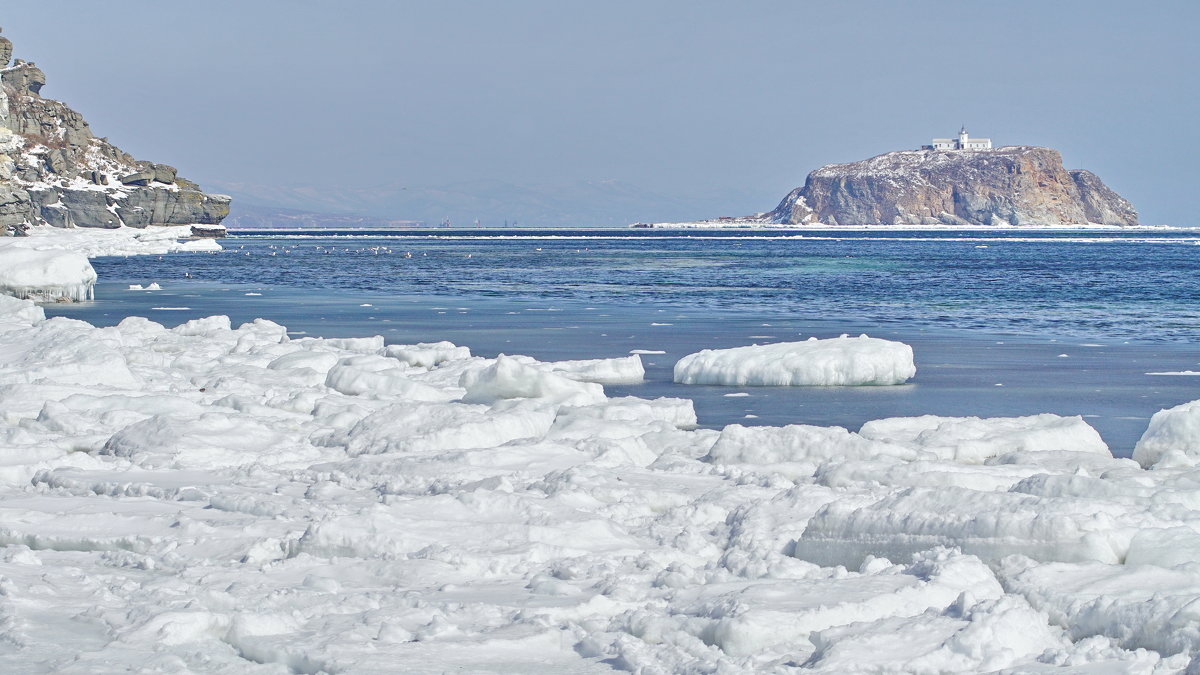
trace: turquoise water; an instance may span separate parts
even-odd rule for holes
[[[261,316],[282,322],[299,335],[384,335],[390,343],[450,339],[481,354],[523,353],[546,359],[622,356],[635,349],[667,352],[643,357],[649,371],[646,385],[609,389],[614,394],[687,396],[695,401],[702,424],[836,424],[855,428],[865,420],[894,415],[1013,415],[1049,412],[1086,415],[1119,455],[1129,453],[1153,411],[1200,397],[1200,377],[1146,374],[1200,370],[1197,260],[1200,253],[1196,232],[1073,233],[947,232],[702,233],[645,231],[433,231],[424,232],[244,233],[224,240],[224,252],[93,260],[101,279],[96,302],[47,309],[105,326],[134,313],[168,324],[220,312],[239,322]],[[749,397],[728,397],[729,388],[674,386],[669,369],[680,356],[704,348],[830,336],[846,332],[900,339],[915,346],[919,371],[910,386],[874,388],[769,388],[744,390]],[[128,283],[162,283],[163,292],[128,291]]]

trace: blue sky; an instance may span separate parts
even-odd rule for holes
[[[86,3],[51,1],[6,7],[1,24],[20,57],[37,62],[48,74],[44,95],[66,101],[86,116],[94,129],[138,157],[169,163],[203,183],[340,188],[379,184],[433,186],[480,180],[534,186],[610,179],[685,201],[697,194],[730,195],[721,215],[767,210],[821,164],[855,160],[953,133],[961,125],[1000,144],[1046,145],[1061,150],[1068,168],[1088,168],[1133,202],[1145,223],[1197,225],[1192,199],[1197,175],[1200,44],[1194,37],[1200,3],[1170,2],[575,2],[316,2]]]

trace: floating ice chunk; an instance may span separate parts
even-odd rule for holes
[[[286,370],[302,368],[306,368],[326,375],[340,360],[337,354],[332,352],[311,350],[298,350],[278,357],[271,361],[266,367],[272,370]]]
[[[1152,417],[1147,429],[1137,443],[1132,458],[1146,468],[1159,468],[1181,466],[1191,467],[1200,463],[1200,399],[1157,412]]]
[[[447,341],[432,343],[418,343],[414,345],[389,345],[385,348],[387,356],[413,366],[431,368],[447,361],[467,359],[471,358],[470,348],[461,346],[457,346]]]
[[[190,320],[171,329],[175,334],[183,336],[192,336],[213,337],[219,334],[228,332],[232,330],[231,322],[228,316],[220,315],[206,317]]]
[[[1190,565],[1200,560],[1200,533],[1190,527],[1143,528],[1132,538],[1124,563],[1129,566],[1152,565],[1167,568],[1172,568],[1186,564]],[[1200,585],[1200,575],[1197,575],[1196,583]]]
[[[579,382],[555,373],[543,371],[534,366],[523,363],[518,359],[502,354],[487,368],[465,371],[461,377],[459,385],[467,391],[462,400],[467,403],[492,403],[503,399],[524,398],[544,399],[551,403],[573,405],[585,405],[602,402],[606,399],[601,384]]]
[[[450,401],[458,398],[460,392],[442,390],[414,380],[410,377],[403,367],[396,367],[396,360],[368,354],[343,358],[328,371],[325,384],[329,387],[344,394],[355,396],[368,396],[376,398],[395,398],[412,401]]]
[[[1026,597],[1034,607],[1047,613],[1054,622],[1066,627],[1071,637],[1076,640],[1096,635],[1107,636],[1124,649],[1150,649],[1165,655],[1181,653],[1192,654],[1200,649],[1200,624],[1196,617],[1195,602],[1200,593],[1200,576],[1194,564],[1168,570],[1152,565],[1120,565],[1096,563],[1075,564],[1057,563],[1038,564],[1026,557],[1015,556],[1004,561],[999,567],[999,573],[1009,591]]]
[[[1049,414],[1007,418],[951,417],[925,416],[874,420],[863,424],[859,432],[865,438],[901,445],[928,453],[939,459],[970,463],[981,463],[987,459],[1011,452],[1074,451],[1110,456],[1109,449],[1098,433],[1079,416],[1065,417]]]
[[[123,351],[118,329],[112,328],[99,331],[83,322],[59,317],[41,322],[18,337],[18,331],[9,331],[6,335],[10,344],[0,351],[0,382],[39,382],[87,385],[98,387],[136,388],[143,381],[130,370],[127,355]]]
[[[303,446],[291,447],[284,436],[249,415],[213,412],[196,416],[156,415],[138,423],[132,424],[113,435],[99,453],[127,458],[138,466],[151,469],[161,468],[203,469],[244,466],[254,464],[275,465],[311,459],[315,454],[302,450]]]
[[[39,250],[0,242],[0,292],[17,297],[48,301],[64,298],[76,301],[93,299],[93,290],[97,277],[87,258],[76,252],[57,249]]]
[[[1128,508],[1101,500],[1044,497],[1014,492],[987,492],[952,486],[933,488],[907,488],[866,504],[854,499],[832,501],[817,511],[793,549],[795,556],[818,564],[857,567],[868,554],[897,560],[937,545],[956,546],[991,563],[1011,554],[1022,554],[1038,560],[1119,562],[1124,556],[1135,529],[1132,522],[1123,527],[1118,519],[1126,514]]]
[[[384,337],[377,335],[372,337],[352,338],[301,338],[295,342],[310,347],[321,347],[349,351],[364,354],[380,354],[384,348]]]
[[[347,431],[334,437],[331,443],[344,445],[351,456],[399,452],[406,453],[493,447],[512,440],[543,437],[554,421],[554,411],[530,406],[494,411],[482,405],[417,403],[389,406],[367,416]]]
[[[903,343],[862,336],[855,338],[845,336],[821,340],[812,337],[808,341],[750,346],[718,350],[706,350],[683,357],[674,367],[674,381],[678,383],[738,386],[802,386],[889,385],[902,384],[916,374],[911,347]]]
[[[613,385],[639,384],[643,382],[645,371],[639,355],[632,355],[627,357],[604,359],[574,360],[547,362],[541,364],[553,372],[577,381]]]
[[[1071,645],[1059,628],[1050,625],[1045,614],[1036,610],[1020,596],[1007,596],[973,604],[967,592],[958,603],[941,612],[929,612],[911,617],[899,617],[868,623],[854,623],[819,632],[812,637],[816,650],[804,666],[817,673],[928,673],[995,672],[1014,667],[1019,671],[1048,650],[1065,649]]]
[[[870,440],[840,427],[826,427],[803,425],[791,425],[783,427],[749,427],[733,424],[724,428],[717,440],[704,459],[712,463],[770,465],[775,472],[792,478],[810,475],[819,464],[833,460],[888,458],[904,461],[916,459],[919,453],[909,448]]]
[[[672,398],[645,399],[630,397],[609,398],[598,404],[560,409],[558,421],[573,420],[584,418],[608,422],[621,422],[633,424],[644,424],[661,422],[678,429],[690,429],[696,427],[697,419],[693,403],[690,399]],[[606,429],[619,431],[628,425],[605,424]]]
[[[30,327],[45,320],[45,314],[43,310],[31,301],[0,294],[0,333],[13,329],[22,329]]]

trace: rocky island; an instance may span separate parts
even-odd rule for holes
[[[13,58],[12,42],[0,35],[0,232],[23,233],[31,226],[46,225],[57,227],[118,228],[122,226],[141,228],[156,225],[193,225],[198,232],[217,228],[229,211],[230,197],[205,193],[194,183],[178,176],[175,167],[137,160],[105,139],[94,135],[82,115],[61,102],[41,97],[41,91],[46,82],[45,73],[32,62]]]
[[[1049,148],[1023,145],[993,148],[990,139],[971,138],[964,127],[954,139],[935,139],[920,149],[890,152],[857,162],[826,165],[810,173],[803,186],[793,189],[773,211],[749,217],[660,226],[725,227],[756,227],[805,225],[838,226],[1020,226],[1037,227],[1073,225],[1138,226],[1138,214],[1131,204],[1087,170],[1065,170],[1060,152]]]

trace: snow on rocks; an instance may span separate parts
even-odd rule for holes
[[[631,379],[640,365],[625,359],[548,363],[514,355],[485,360],[453,344],[385,345],[381,337],[289,340],[284,327],[263,319],[234,327],[226,316],[193,320],[173,329],[136,317],[106,329],[44,315],[32,302],[0,296],[0,641],[0,668],[7,672],[106,671],[284,672],[436,672],[753,672],[803,668],[828,672],[1037,672],[1063,667],[1121,672],[1181,672],[1200,649],[1193,607],[1200,594],[1195,561],[1200,554],[1200,471],[1187,461],[1139,463],[1112,457],[1083,420],[1047,415],[999,419],[923,417],[874,421],[858,431],[813,426],[700,428],[690,400],[609,398],[599,382]],[[1152,424],[1175,451],[1196,441],[1187,423]]]
[[[824,339],[811,338],[807,341],[748,346],[721,350],[706,350],[683,357],[674,367],[674,381],[678,383],[735,386],[815,386],[890,385],[903,384],[916,374],[911,346],[902,343],[864,336],[853,338],[844,335],[838,338]]]

